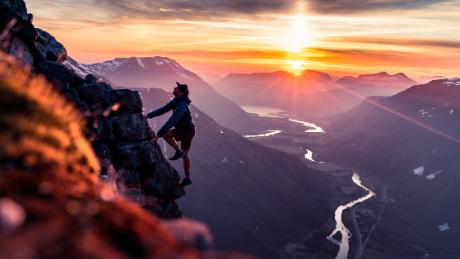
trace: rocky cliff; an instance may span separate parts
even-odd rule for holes
[[[115,187],[99,181],[100,165],[89,143],[82,133],[86,122],[77,110],[42,77],[31,76],[13,57],[0,54],[0,165],[0,258],[90,258],[240,258],[240,255],[228,255],[204,250],[208,248],[211,240],[206,228],[199,223],[181,220],[165,222],[158,219],[132,202],[117,194]],[[157,164],[162,164],[160,157],[157,157]]]
[[[27,10],[23,1],[0,1],[1,9],[2,46],[4,51],[16,57],[26,65],[33,73],[42,74],[53,84],[53,88],[62,94],[77,107],[85,122],[84,133],[85,137],[89,139],[101,165],[101,177],[115,182],[119,192],[139,203],[158,216],[166,218],[176,218],[182,215],[174,200],[184,195],[184,191],[179,185],[179,175],[165,160],[157,144],[151,141],[154,135],[148,124],[147,120],[142,113],[142,102],[137,92],[125,89],[114,89],[107,83],[98,81],[95,76],[89,75],[83,78],[68,69],[61,63],[67,59],[67,52],[64,46],[51,35],[44,31],[33,26],[31,14],[27,14]]]
[[[182,214],[174,200],[185,194],[179,183],[179,175],[164,158],[158,145],[151,140],[154,135],[142,113],[142,102],[138,92],[125,89],[115,89],[91,75],[82,78],[67,69],[62,63],[67,57],[67,50],[48,33],[32,26],[33,15],[28,14],[24,1],[18,0],[1,0],[0,8],[0,190],[0,258],[62,258],[70,256],[74,258],[243,258],[247,256],[217,253],[211,250],[212,238],[206,226],[197,222],[181,219],[163,221],[158,218],[179,218]]]

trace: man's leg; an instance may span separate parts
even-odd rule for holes
[[[183,139],[182,138],[181,147],[184,153],[183,162],[185,177],[181,183],[180,185],[183,187],[192,184],[192,182],[190,176],[190,170],[191,164],[189,155],[189,151],[191,146],[191,144],[194,134],[194,130],[193,132],[189,132],[187,136]]]
[[[177,151],[178,149],[179,151],[179,146],[176,141],[171,131],[170,130],[168,131],[163,135],[163,139],[173,148]]]
[[[169,160],[177,160],[184,156],[184,153],[180,150],[178,145],[174,137],[174,134],[171,132],[173,131],[169,131],[163,135],[164,140],[172,147],[175,149],[175,153],[171,158],[170,156]]]
[[[182,147],[182,148],[184,152],[183,162],[184,168],[185,176],[181,183],[180,184],[181,187],[184,187],[189,185],[193,183],[192,182],[190,176],[190,162],[189,153],[189,149]]]
[[[183,149],[184,154],[183,161],[184,170],[186,177],[191,175],[190,174],[191,162],[189,156],[189,149]]]

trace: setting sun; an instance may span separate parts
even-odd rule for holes
[[[287,61],[288,66],[287,69],[288,71],[297,76],[299,76],[305,68],[305,66],[307,63],[306,61],[302,60],[291,60]]]

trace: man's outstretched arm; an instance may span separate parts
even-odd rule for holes
[[[182,116],[187,110],[187,103],[183,102],[178,104],[172,115],[164,125],[158,132],[157,135],[158,137],[162,137],[167,131],[177,124],[177,123]]]
[[[173,104],[173,100],[172,100],[160,108],[157,109],[152,111],[147,114],[147,118],[153,118],[161,115],[171,110],[174,106]]]

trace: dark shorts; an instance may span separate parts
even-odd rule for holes
[[[171,130],[171,132],[175,140],[181,142],[181,149],[184,150],[188,150],[190,149],[192,140],[195,135],[195,130],[193,129],[179,130],[175,128]]]

